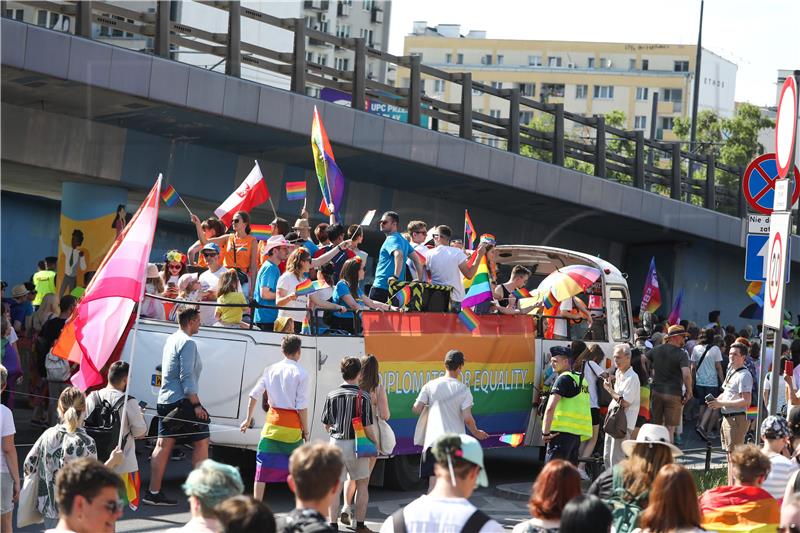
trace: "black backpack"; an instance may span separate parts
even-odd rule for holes
[[[125,400],[124,393],[113,405],[108,401],[101,398],[97,391],[90,393],[95,395],[95,406],[93,411],[87,415],[85,422],[85,430],[95,441],[99,461],[104,462],[109,458],[111,453],[117,446],[121,429],[122,408]],[[121,448],[124,450],[129,435],[126,435],[123,439]],[[134,398],[129,395],[128,399]]]

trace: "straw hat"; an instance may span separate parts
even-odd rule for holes
[[[644,424],[640,429],[636,439],[634,440],[625,440],[621,445],[622,451],[628,456],[630,456],[636,444],[660,445],[667,446],[672,452],[673,457],[679,456],[683,454],[682,450],[670,442],[669,432],[665,426],[653,424]]]
[[[13,287],[11,294],[12,298],[20,298],[26,296],[29,292],[27,288],[22,284],[18,284]]]
[[[297,219],[293,227],[293,229],[310,229],[310,226],[308,220],[304,218],[301,218]]]
[[[159,270],[157,265],[153,263],[148,263],[146,271],[146,278],[154,278],[159,277]]]
[[[679,325],[674,325],[669,327],[666,336],[667,338],[675,336],[682,336],[687,337],[690,335],[686,331],[684,327]]]

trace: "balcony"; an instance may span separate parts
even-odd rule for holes
[[[311,9],[325,11],[329,10],[329,0],[304,0],[304,9]]]

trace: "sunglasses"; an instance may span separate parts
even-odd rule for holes
[[[110,513],[115,514],[122,511],[124,508],[125,503],[121,500],[117,500],[113,501],[109,501],[104,503],[102,507]],[[87,500],[90,502],[91,504],[91,500]]]
[[[796,524],[791,524],[787,526],[783,526],[779,527],[778,532],[781,533],[800,533],[800,526]]]
[[[380,220],[379,224],[382,225],[380,226],[386,225],[390,223],[390,221],[386,220]]]
[[[232,220],[232,224],[233,222],[234,224],[242,222],[242,220],[238,218],[236,218]]]
[[[182,266],[183,265],[168,265],[168,269],[170,270],[174,270],[178,271],[181,270]]]
[[[219,254],[211,252],[213,253],[204,253],[202,254],[204,258],[206,258],[218,256],[218,255]]]

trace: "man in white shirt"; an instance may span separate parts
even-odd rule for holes
[[[435,485],[429,494],[421,496],[387,518],[380,529],[380,533],[392,533],[401,529],[409,533],[425,533],[437,531],[475,531],[482,533],[503,532],[502,526],[497,522],[471,504],[468,500],[477,486],[487,487],[488,483],[483,460],[483,453],[480,443],[468,435],[444,434],[433,443],[433,453],[435,457]]]
[[[420,259],[420,262],[424,267],[429,249],[425,244],[427,235],[427,225],[424,221],[414,220],[408,223],[407,228],[407,232],[409,236],[412,247]],[[418,278],[414,261],[409,257],[406,262],[412,278]],[[429,281],[427,274],[421,278],[425,281]]]
[[[466,426],[477,439],[484,440],[489,435],[478,428],[471,412],[473,397],[468,387],[459,379],[465,364],[463,353],[457,350],[450,350],[445,357],[446,374],[424,384],[412,408],[414,414],[421,414],[426,407],[428,408],[421,462],[420,478],[429,477],[429,490],[433,489],[435,483],[434,470],[435,459],[430,449],[434,441],[445,433],[463,434]]]
[[[148,430],[142,411],[135,398],[129,396],[125,406],[120,405],[118,409],[120,417],[124,416],[124,420],[120,429],[123,436],[123,461],[112,469],[120,476],[127,489],[135,491],[137,497],[133,498],[125,491],[127,502],[133,511],[138,507],[134,502],[138,500],[139,474],[134,439],[144,437]],[[108,385],[103,389],[90,393],[86,398],[87,430],[91,433],[89,423],[95,410],[101,408],[103,400],[114,408],[123,398],[128,385],[130,365],[123,361],[116,361],[110,365],[108,372]],[[112,446],[117,447],[115,441]]]
[[[468,262],[468,258],[461,249],[450,246],[452,231],[447,225],[439,225],[433,235],[437,247],[428,251],[427,260],[427,268],[430,274],[431,283],[439,285],[452,286],[451,297],[451,311],[460,312],[462,301],[464,297],[464,291],[462,277],[469,279],[474,277],[480,264],[480,260],[486,252],[487,246],[483,241],[476,251],[477,256],[470,266]]]
[[[625,456],[622,450],[622,442],[628,439],[635,426],[640,407],[640,381],[638,376],[631,366],[631,350],[629,344],[618,344],[614,349],[613,358],[616,369],[614,382],[610,379],[604,380],[604,386],[613,399],[609,406],[609,412],[616,406],[621,406],[625,411],[628,429],[627,434],[621,438],[614,438],[607,434],[605,438],[604,449],[604,464],[606,468],[610,468],[620,462]]]
[[[214,302],[217,298],[217,292],[218,282],[221,277],[228,269],[224,267],[220,255],[220,249],[217,244],[210,242],[201,248],[201,253],[205,260],[209,268],[199,276],[199,280],[203,294],[201,301],[208,302]],[[210,326],[217,322],[215,316],[216,306],[210,305],[199,305],[201,321],[202,326]]]

